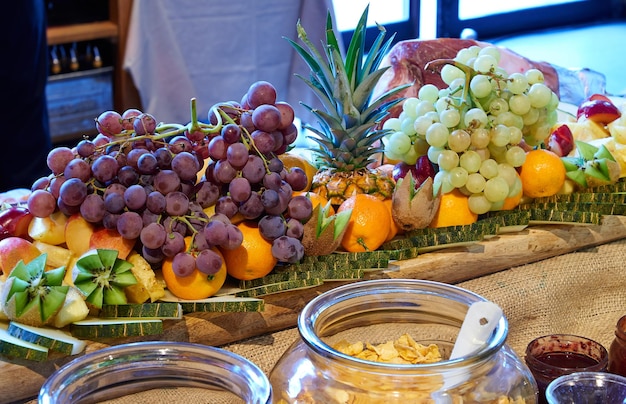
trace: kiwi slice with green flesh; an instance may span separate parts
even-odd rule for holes
[[[98,249],[89,251],[82,256],[75,264],[72,275],[75,287],[85,296],[86,302],[94,308],[101,309],[104,304],[112,305],[119,304],[127,304],[127,299],[124,292],[124,288],[136,284],[137,280],[131,270],[133,265],[129,262],[118,258],[118,251],[109,249]]]
[[[50,323],[55,315],[62,307],[70,286],[62,285],[65,274],[65,267],[61,267],[45,272],[47,255],[43,254],[26,264],[21,260],[11,272],[2,291],[0,298],[5,313],[8,318],[28,325],[39,326]]]

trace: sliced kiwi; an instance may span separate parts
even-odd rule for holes
[[[5,313],[8,318],[28,325],[39,326],[50,323],[55,315],[62,307],[69,289],[68,285],[62,285],[65,273],[65,267],[61,267],[45,272],[47,255],[43,254],[26,264],[21,260],[11,272],[2,291],[0,299]]]
[[[126,304],[127,300],[124,288],[136,284],[137,280],[131,270],[133,265],[127,261],[118,258],[118,251],[109,249],[98,249],[89,251],[77,260],[72,272],[73,282],[75,286],[85,297],[86,302],[94,308],[101,309],[103,304]]]

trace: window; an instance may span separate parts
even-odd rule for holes
[[[487,39],[515,33],[519,33],[562,26],[581,24],[611,19],[618,16],[621,10],[621,0],[527,0],[523,1],[515,0],[437,0],[437,19],[436,37],[459,37],[464,28],[470,28],[476,31],[479,39]]]
[[[335,14],[335,22],[337,26],[337,30],[341,32],[345,47],[347,47],[352,36],[356,25],[365,7],[369,4],[368,23],[367,21],[366,47],[369,47],[378,34],[376,23],[384,26],[387,32],[387,40],[395,32],[394,43],[402,40],[416,38],[418,35],[418,27],[416,21],[418,21],[418,2],[413,0],[332,0]]]
[[[439,37],[459,37],[463,29],[470,28],[476,31],[480,40],[487,40],[509,35],[545,29],[625,18],[625,0],[393,0],[332,0],[335,11],[337,28],[341,32],[345,45],[349,43],[354,27],[366,5],[370,4],[368,27],[368,40],[372,41],[378,33],[374,22],[384,25],[388,33],[396,33],[395,41],[417,38],[428,39]]]

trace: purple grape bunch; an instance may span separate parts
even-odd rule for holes
[[[210,109],[206,122],[199,122],[193,99],[191,105],[191,120],[187,125],[161,124],[151,115],[136,109],[128,109],[121,114],[115,111],[104,111],[96,120],[97,135],[92,139],[84,138],[74,147],[56,147],[49,152],[46,162],[52,173],[35,181],[27,204],[33,216],[46,217],[59,210],[67,216],[79,214],[89,223],[117,231],[122,237],[138,240],[138,250],[149,263],[157,266],[166,258],[172,258],[175,274],[186,277],[196,269],[212,275],[222,266],[221,258],[214,248],[237,249],[243,241],[241,230],[231,221],[235,216],[258,222],[260,234],[272,244],[272,253],[281,262],[295,263],[302,259],[304,252],[301,241],[304,225],[312,215],[311,201],[303,196],[293,196],[294,191],[302,191],[307,183],[306,174],[300,169],[287,170],[278,156],[286,152],[295,141],[298,134],[292,107],[287,102],[278,101],[275,87],[267,81],[259,81],[252,84],[241,100],[219,103]],[[187,248],[184,241],[191,236],[191,247]]]

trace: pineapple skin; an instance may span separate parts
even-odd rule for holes
[[[341,205],[347,198],[357,194],[368,194],[376,197],[381,200],[391,198],[395,185],[395,181],[386,173],[377,169],[360,168],[353,171],[338,171],[336,168],[330,167],[319,169],[313,178],[312,182],[311,191],[316,193],[330,201],[332,205],[337,206]]]

